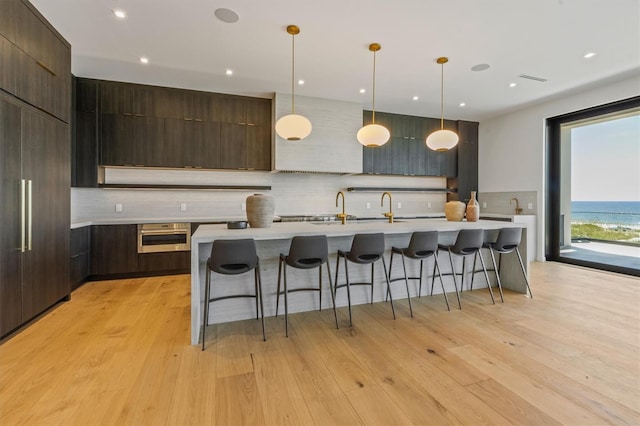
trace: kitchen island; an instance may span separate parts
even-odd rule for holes
[[[450,222],[443,219],[407,219],[390,223],[381,220],[365,221],[349,221],[344,225],[334,221],[273,223],[271,228],[227,229],[226,225],[201,225],[191,238],[191,344],[197,344],[200,337],[207,260],[210,254],[212,242],[217,239],[232,239],[255,238],[260,261],[265,317],[275,315],[278,262],[280,253],[288,253],[291,238],[300,235],[327,235],[329,247],[329,261],[331,272],[335,273],[337,249],[349,251],[353,234],[384,232],[386,249],[385,258],[389,267],[390,250],[392,246],[406,247],[413,231],[439,230],[439,243],[444,244],[453,243],[460,229],[484,229],[487,238],[494,238],[502,227],[522,227],[516,223],[506,224],[494,221],[462,222]],[[209,324],[255,318],[255,301],[251,299],[229,299],[222,302],[212,303],[209,314]],[[245,291],[253,292],[253,279],[251,273],[234,276],[221,276],[214,273],[212,281],[212,298]],[[526,295],[526,283],[515,255],[507,255],[503,258],[501,275],[503,287]],[[318,309],[318,298],[315,293],[302,292],[289,294],[289,313]],[[304,271],[288,268],[289,289],[305,286],[310,282],[317,286],[318,271]],[[386,286],[382,265],[376,264],[373,302],[384,301]],[[371,270],[369,265],[349,264],[350,282],[369,281]],[[351,289],[353,305],[371,302],[368,287],[355,286]],[[325,269],[323,272],[322,309],[331,309],[331,296]],[[433,264],[430,260],[425,263],[425,276],[422,295],[429,295]],[[403,299],[407,297],[404,281],[392,282],[392,292],[394,299]],[[450,272],[450,264],[447,252],[441,252],[438,259],[442,272]],[[336,307],[347,306],[346,289],[339,289],[336,296]],[[418,276],[419,262],[407,260],[407,272],[409,276]],[[395,259],[391,270],[392,278],[402,276],[401,259]],[[474,288],[487,287],[486,281],[483,274],[477,274],[474,281]],[[446,292],[454,292],[453,278],[449,275],[443,278]],[[520,248],[523,258],[526,259],[527,236],[524,228]],[[468,290],[471,276],[470,272],[473,262],[467,262],[467,271],[464,290]],[[410,280],[411,297],[416,296],[418,291],[418,280]],[[344,267],[340,267],[339,283],[345,283]],[[442,293],[438,281],[434,288],[434,295]],[[462,260],[453,258],[458,272]],[[409,315],[401,308],[397,309],[396,315]],[[492,263],[487,253],[484,259],[488,267]],[[339,320],[344,324],[344,314],[339,311]],[[494,282],[494,274],[489,272],[490,281]],[[457,303],[452,303],[452,308],[457,308]],[[529,272],[528,262],[524,265]],[[279,312],[283,315],[283,305]]]

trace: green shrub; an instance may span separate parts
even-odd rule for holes
[[[619,227],[615,228],[607,228],[591,223],[572,223],[571,228],[571,233],[572,239],[580,239],[578,238],[593,239],[615,241],[625,241],[635,239],[640,239],[640,230]]]

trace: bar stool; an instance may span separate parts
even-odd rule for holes
[[[263,340],[266,340],[260,270],[255,241],[252,239],[241,239],[237,240],[215,240],[212,245],[211,254],[206,264],[206,276],[202,338],[202,349],[204,352],[205,346],[205,331],[208,324],[209,308],[210,303],[224,299],[235,298],[246,298],[248,297],[256,299],[256,318],[257,320],[259,313],[262,319],[262,328]],[[255,294],[243,294],[231,295],[214,298],[210,298],[211,276],[211,272],[215,272],[223,275],[237,275],[251,271],[254,271]],[[260,302],[260,309],[258,309],[258,302]]]
[[[503,296],[500,275],[499,276],[500,270],[502,255],[511,253],[515,251],[517,255],[525,281],[529,295],[532,299],[532,294],[520,252],[519,251],[519,247],[522,235],[522,228],[502,228],[499,232],[498,236],[495,242],[486,242],[483,244],[483,248],[489,249],[493,265],[493,271],[495,272],[497,284],[500,291],[501,298],[503,301]],[[498,265],[496,263],[494,251],[499,253]],[[471,289],[473,285],[473,276],[472,274]],[[474,276],[475,274],[475,258],[474,260]]]
[[[322,311],[322,265],[326,263],[330,289],[332,288],[331,275],[328,259],[328,244],[326,235],[318,235],[316,236],[299,236],[293,237],[290,246],[288,255],[280,254],[279,262],[276,307],[276,318],[278,314],[280,295],[284,293],[285,321],[285,334],[288,338],[288,293],[302,291],[318,291],[319,303],[319,310]],[[287,286],[287,265],[294,268],[301,269],[310,269],[319,268],[319,286],[290,289]],[[281,291],[281,276],[284,264],[284,291]],[[333,300],[334,315],[337,328],[338,326],[337,315],[335,305],[335,300]],[[335,295],[331,292],[333,299]]]
[[[346,252],[338,250],[336,265],[335,284],[333,293],[334,301],[338,288],[346,287],[348,299],[350,327],[352,324],[351,299],[350,286],[355,285],[366,285],[371,286],[371,303],[373,303],[374,277],[374,265],[378,260],[382,260],[385,278],[387,282],[387,294],[390,300],[394,319],[396,319],[394,306],[390,291],[390,286],[386,263],[383,255],[385,250],[384,233],[376,233],[374,234],[356,234],[353,239],[350,251]],[[371,282],[350,283],[349,277],[347,260],[359,264],[371,264]],[[338,278],[340,258],[344,258],[346,284],[338,285]]]
[[[458,289],[456,275],[461,275],[462,278],[460,290],[462,290],[464,283],[464,275],[466,263],[466,258],[471,255],[479,255],[487,283],[489,281],[486,266],[480,250],[484,242],[484,231],[481,229],[461,229],[458,234],[454,245],[443,245],[439,244],[438,250],[448,250],[451,267],[451,273],[445,273],[441,275],[452,275],[460,309],[461,305],[460,295]],[[462,270],[459,274],[455,270],[453,259],[454,254],[463,257]],[[489,287],[492,303],[495,304],[491,285]],[[432,291],[435,278],[435,275],[432,280]]]
[[[413,317],[410,293],[409,294],[408,280],[419,280],[419,287],[418,296],[422,295],[421,294],[424,260],[433,257],[434,259],[434,278],[436,269],[440,277],[440,281],[448,310],[450,310],[448,299],[444,287],[436,254],[438,247],[438,231],[428,231],[424,232],[414,232],[411,237],[408,247],[404,248],[392,247],[389,269],[389,283],[401,280],[404,280],[406,285],[411,315]],[[406,269],[405,257],[416,260],[420,260],[420,269],[419,276],[415,277],[408,277]],[[401,254],[404,277],[391,278],[394,254]]]

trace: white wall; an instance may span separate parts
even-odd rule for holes
[[[538,246],[536,259],[540,261],[544,260],[544,246],[545,150],[545,119],[552,117],[599,105],[640,95],[640,74],[635,76],[601,86],[590,88],[578,93],[573,93],[565,97],[538,104],[494,118],[481,121],[479,129],[479,192],[538,191],[537,211]]]

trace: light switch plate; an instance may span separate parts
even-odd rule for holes
[[[119,203],[116,203],[115,206],[115,212],[121,213],[122,211],[123,213],[123,204]]]
[[[427,205],[428,208],[431,208],[432,207],[432,203],[430,202],[428,202]]]
[[[402,208],[402,203],[400,202],[397,203],[397,208],[400,209]]]
[[[371,205],[370,202],[367,202],[366,204],[366,208],[369,209],[370,209]]]
[[[487,207],[487,203],[486,202],[482,202],[482,207],[485,208]]]
[[[241,205],[241,209],[243,212],[246,211],[246,204],[244,201]]]
[[[185,203],[181,203],[180,206],[180,211],[187,211],[187,204]]]
[[[533,203],[528,203],[527,207],[528,207],[529,210],[533,209]]]

